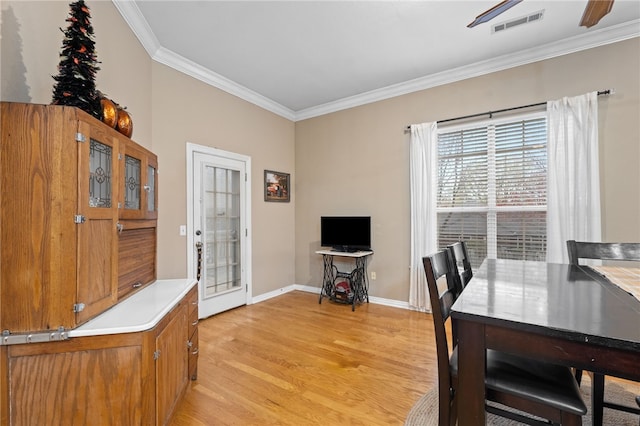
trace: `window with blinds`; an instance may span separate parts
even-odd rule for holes
[[[438,246],[443,247],[460,240],[465,240],[474,267],[478,267],[485,258],[496,258],[544,261],[546,256],[546,201],[547,150],[546,119],[543,112],[500,121],[470,124],[453,128],[440,129],[438,136],[437,215],[438,225]]]

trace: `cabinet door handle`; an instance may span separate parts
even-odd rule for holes
[[[117,232],[120,233],[123,231],[124,227],[124,225],[118,222],[116,225]]]
[[[148,185],[144,185],[143,188],[145,191],[149,193],[151,191],[151,187]]]
[[[199,348],[196,348],[192,353],[192,355],[197,355],[199,351]]]
[[[138,288],[142,286],[143,284],[141,282],[137,282],[132,284],[132,288]]]
[[[191,348],[193,346],[193,342],[191,341],[187,341],[187,347]]]
[[[198,324],[199,320],[196,320],[190,324],[193,326],[196,326]]]

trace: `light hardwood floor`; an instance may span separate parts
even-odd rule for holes
[[[296,291],[257,304],[243,307],[202,320],[199,324],[199,341],[200,351],[198,380],[191,383],[173,418],[172,426],[201,425],[402,425],[413,403],[437,382],[437,373],[432,319],[429,314],[372,304],[359,305],[353,313],[350,307],[325,300],[318,305],[318,295]]]

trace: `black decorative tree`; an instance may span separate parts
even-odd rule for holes
[[[52,104],[75,106],[100,119],[101,115],[100,99],[95,84],[96,71],[99,70],[98,63],[94,50],[93,29],[90,23],[90,11],[83,0],[79,0],[70,4],[70,15],[65,21],[70,23],[66,30],[59,29],[65,34],[62,46],[58,68],[59,75],[53,77],[57,83],[54,88]]]

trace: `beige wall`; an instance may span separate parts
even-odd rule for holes
[[[252,164],[252,252],[253,296],[258,295],[294,283],[294,247],[296,184],[294,170],[294,123],[160,64],[153,64],[153,150],[159,157],[160,167],[159,261],[162,277],[178,277],[186,275],[186,239],[178,235],[179,224],[186,224],[186,142],[194,143],[250,156]],[[290,203],[265,203],[263,195],[263,172],[266,169],[291,173],[293,194]]]
[[[370,295],[401,301],[408,301],[409,261],[409,193],[408,150],[409,136],[403,132],[408,124],[440,120],[470,114],[546,101],[603,89],[616,89],[613,96],[599,98],[599,124],[602,184],[603,239],[611,241],[640,241],[640,37],[630,40],[467,80],[303,121],[296,123],[296,163],[297,177],[296,232],[296,283],[320,286],[322,273],[322,260],[313,252],[319,248],[319,216],[334,214],[360,214],[372,216],[374,254],[369,265],[369,271],[376,271],[377,280],[371,282]]]
[[[542,101],[607,88],[616,89],[616,95],[600,99],[600,122],[604,240],[640,241],[640,52],[639,38],[419,92],[299,122],[291,122],[151,60],[110,1],[89,1],[100,68],[96,81],[98,88],[131,111],[134,122],[133,139],[157,153],[160,165],[159,278],[177,277],[186,275],[186,239],[178,235],[178,226],[186,223],[186,142],[191,142],[251,156],[252,162],[253,295],[259,295],[294,283],[320,286],[322,271],[321,258],[313,252],[319,248],[319,216],[331,214],[365,214],[373,217],[373,243],[375,252],[369,268],[378,274],[371,286],[371,295],[405,302],[408,298],[409,234],[408,157],[408,137],[403,131],[406,125]],[[1,101],[50,103],[63,35],[58,28],[65,28],[69,1],[2,1],[2,15],[0,65]],[[292,173],[292,203],[264,203],[262,177],[264,168]]]

